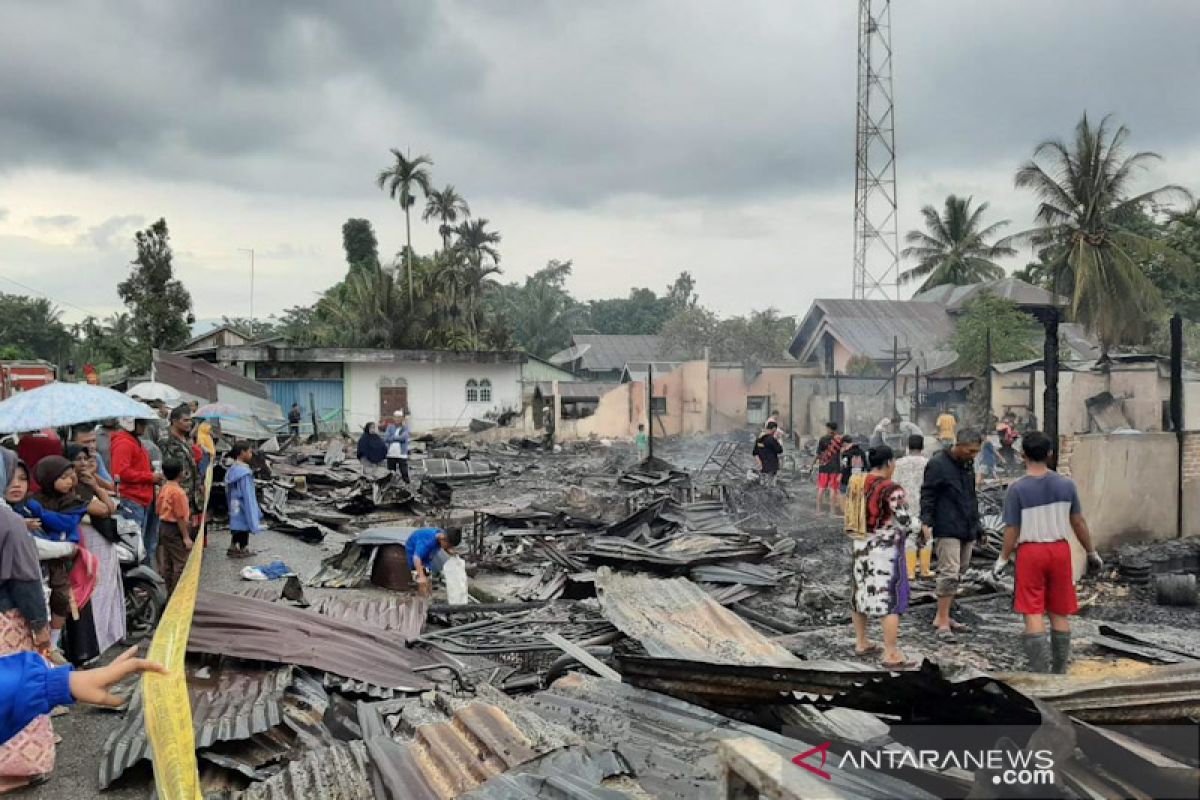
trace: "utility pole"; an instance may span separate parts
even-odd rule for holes
[[[892,380],[893,386],[893,416],[898,416],[898,388],[900,367],[898,357],[898,336],[893,336],[893,376]]]
[[[1185,443],[1184,424],[1183,341],[1182,316],[1176,312],[1170,319],[1170,338],[1171,342],[1170,365],[1170,421],[1176,437],[1177,451],[1177,518],[1177,537],[1182,538],[1184,534],[1184,447]]]
[[[253,340],[255,323],[254,301],[255,277],[255,250],[252,248],[239,248],[239,251],[248,253],[250,258],[250,289],[249,298],[250,332],[251,338]]]
[[[652,363],[647,363],[647,411],[648,431],[647,435],[648,449],[648,459],[652,461],[654,457],[654,430],[653,399],[653,368]]]
[[[986,330],[985,355],[985,368],[984,375],[986,394],[986,401],[984,419],[984,428],[987,429],[991,427],[992,408],[993,404],[992,383],[992,375],[991,375],[993,356],[992,341],[992,332],[989,325]]]
[[[890,0],[859,0],[858,31],[854,226],[853,299],[897,299],[899,263],[892,56],[890,11]]]

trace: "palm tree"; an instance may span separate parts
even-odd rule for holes
[[[390,148],[395,162],[390,168],[380,171],[377,177],[377,184],[380,189],[386,189],[390,198],[399,202],[405,214],[407,254],[406,259],[406,272],[408,276],[408,291],[410,308],[413,303],[412,255],[410,210],[416,202],[416,192],[418,188],[424,196],[428,197],[430,190],[430,174],[427,168],[434,164],[428,155],[421,155],[414,158],[407,157],[397,149]]]
[[[982,218],[989,206],[986,202],[972,209],[972,197],[961,198],[952,194],[947,197],[942,214],[929,204],[920,210],[925,222],[926,231],[912,230],[906,234],[905,240],[908,245],[900,254],[905,258],[917,258],[917,265],[901,273],[900,282],[905,283],[921,278],[925,279],[917,292],[922,292],[942,284],[964,285],[1002,278],[1005,270],[993,260],[1000,257],[1017,255],[1008,238],[991,241],[1000,230],[1011,223],[1006,219],[982,228]]]
[[[1099,336],[1104,354],[1112,344],[1141,342],[1151,330],[1162,298],[1141,267],[1153,255],[1175,258],[1163,243],[1138,234],[1129,225],[1144,205],[1170,195],[1191,198],[1184,188],[1170,184],[1130,196],[1130,188],[1137,171],[1161,157],[1151,152],[1124,153],[1129,130],[1123,125],[1113,130],[1108,115],[1095,127],[1085,114],[1075,129],[1075,140],[1069,145],[1058,139],[1044,141],[1035,148],[1032,159],[1017,170],[1015,186],[1032,190],[1040,201],[1036,217],[1039,226],[1027,234],[1034,245],[1045,247],[1056,291],[1070,295],[1072,315]]]
[[[433,190],[428,193],[426,206],[421,219],[426,222],[433,218],[440,219],[439,232],[443,240],[443,251],[450,250],[450,235],[454,232],[453,224],[458,222],[460,215],[464,220],[470,216],[470,209],[464,198],[458,194],[453,185],[448,185],[441,190]]]
[[[501,242],[501,233],[487,230],[489,220],[484,217],[465,221],[457,226],[454,230],[456,237],[455,248],[460,251],[470,264],[476,268],[480,268],[485,260],[491,260],[493,264],[498,265],[500,258],[499,253],[495,246]]]

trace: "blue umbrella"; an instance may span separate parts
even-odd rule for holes
[[[158,416],[149,406],[111,389],[79,383],[53,382],[18,394],[0,403],[0,433],[25,432],[122,417],[150,419]]]

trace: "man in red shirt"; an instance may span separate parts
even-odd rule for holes
[[[120,428],[111,434],[110,445],[111,458],[110,471],[118,486],[120,497],[120,512],[124,518],[135,520],[142,528],[148,558],[153,564],[156,542],[151,541],[149,522],[150,518],[149,510],[155,499],[155,487],[163,481],[162,475],[153,471],[148,453],[140,439],[146,429],[146,420],[121,419]]]

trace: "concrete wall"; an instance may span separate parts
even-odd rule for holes
[[[378,421],[380,414],[380,386],[392,385],[401,378],[407,383],[410,423],[415,433],[436,428],[466,426],[472,417],[481,417],[490,412],[522,408],[521,387],[521,365],[517,363],[367,363],[349,362],[345,364],[344,401],[346,424],[352,430],[359,429],[368,421]],[[492,386],[492,400],[487,402],[466,403],[466,381],[488,379]]]
[[[816,437],[823,434],[825,423],[830,419],[830,404],[839,397],[838,389],[840,385],[840,399],[844,406],[844,420],[843,431],[851,434],[869,436],[881,418],[893,415],[893,394],[891,382],[886,378],[854,379],[843,377],[835,383],[834,378],[814,378],[807,376],[793,376],[794,403],[796,407],[792,423],[796,433],[802,437]],[[912,408],[912,376],[900,376],[899,395],[896,400],[901,418],[908,419]]]
[[[1059,470],[1076,480],[1084,513],[1088,520],[1095,544],[1101,550],[1115,548],[1122,543],[1170,539],[1177,536],[1177,441],[1174,433],[1144,433],[1140,434],[1086,434],[1061,437]],[[1200,535],[1200,431],[1185,434],[1185,474],[1184,479],[1185,535]]]
[[[1110,373],[1062,371],[1059,378],[1060,410],[1059,428],[1062,433],[1084,433],[1094,430],[1086,408],[1086,399],[1106,391],[1122,402],[1123,411],[1135,429],[1146,432],[1163,431],[1162,404],[1170,398],[1169,378],[1160,376],[1157,366],[1137,366],[1113,369]],[[1021,385],[1028,386],[1030,373],[1011,373],[992,376],[993,412],[1000,418],[1008,410],[1015,409],[1020,416],[1027,416],[1024,410],[1028,405],[1028,389],[1020,389]],[[1200,382],[1186,382],[1185,387],[1185,428],[1189,430],[1200,428]],[[1034,375],[1035,413],[1040,425],[1043,420],[1044,372],[1039,369]]]
[[[767,413],[778,412],[780,425],[789,431],[792,427],[791,386],[792,377],[799,374],[816,376],[820,370],[813,367],[798,365],[784,367],[764,366],[759,374],[747,385],[742,366],[712,365],[709,372],[709,431],[715,434],[725,433],[746,429],[749,425],[747,418],[747,397],[767,397],[769,402]]]
[[[637,430],[637,424],[646,422],[646,391],[644,382],[635,381],[623,384],[601,397],[594,414],[585,418],[573,420],[559,420],[556,429],[556,439],[561,442],[592,437],[619,439],[632,439]],[[662,435],[657,425],[654,433]]]

